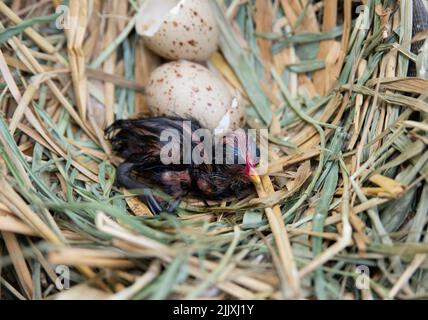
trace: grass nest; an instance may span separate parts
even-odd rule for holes
[[[247,100],[247,126],[251,128],[269,128],[269,173],[262,177],[256,194],[243,200],[226,202],[207,207],[202,203],[186,201],[175,214],[152,215],[134,195],[115,186],[115,160],[102,133],[107,123],[139,113],[147,116],[144,88],[150,73],[162,61],[146,48],[134,28],[139,4],[135,1],[65,0],[80,28],[66,29],[57,28],[59,0],[11,0],[0,3],[0,299],[53,299],[70,298],[130,299],[201,298],[224,299],[405,299],[428,298],[428,236],[427,221],[428,201],[427,102],[428,80],[407,77],[408,64],[416,58],[412,51],[412,1],[376,0],[355,1],[263,0],[211,0],[222,33],[220,48],[206,64]]]

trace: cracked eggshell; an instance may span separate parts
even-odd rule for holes
[[[219,29],[208,0],[146,0],[140,9],[136,27],[137,33],[143,36],[145,44],[153,51],[164,58],[171,60],[185,59],[195,61],[205,61],[217,50],[219,37]]]
[[[150,77],[149,85],[146,87],[147,103],[154,116],[178,116],[184,118],[192,118],[198,120],[203,127],[211,130],[218,129],[220,130],[235,129],[243,126],[245,122],[245,111],[243,105],[239,103],[238,98],[233,96],[223,81],[216,75],[206,68],[199,64],[187,61],[182,60],[171,62],[163,65],[154,70]]]

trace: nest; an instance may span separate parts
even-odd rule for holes
[[[174,214],[152,215],[134,195],[115,186],[115,160],[103,135],[104,126],[117,118],[126,118],[134,114],[148,114],[143,90],[150,73],[162,61],[143,46],[143,41],[134,31],[138,6],[137,1],[69,1],[71,13],[81,27],[68,30],[56,28],[58,14],[53,14],[61,1],[12,0],[0,2],[0,226],[0,299],[105,298],[128,299],[203,298],[228,299],[273,299],[294,298],[317,299],[412,299],[428,297],[427,223],[428,199],[427,105],[428,80],[407,77],[408,65],[416,56],[410,51],[412,40],[412,1],[278,1],[212,1],[222,35],[220,47],[207,64],[243,95],[248,104],[248,128],[270,128],[269,173],[261,178],[256,194],[243,200],[233,200],[207,207],[202,203],[188,201]],[[70,282],[58,281],[59,277],[66,274]]]

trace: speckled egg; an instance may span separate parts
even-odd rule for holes
[[[143,36],[145,44],[152,50],[159,55],[167,59],[174,60],[183,59],[195,61],[204,61],[208,59],[212,53],[217,50],[219,37],[219,30],[214,16],[208,0],[183,0],[179,1],[169,0],[161,4],[156,0],[148,0],[143,5],[140,11],[139,17],[136,28],[138,33]],[[161,12],[166,12],[162,16]],[[158,17],[156,21],[154,17]]]
[[[149,108],[154,115],[171,116],[179,116],[185,118],[193,118],[199,121],[203,127],[213,130],[218,129],[226,130],[229,129],[235,129],[243,126],[245,122],[245,110],[238,98],[233,96],[223,81],[216,75],[208,69],[197,63],[181,60],[162,65],[153,71],[150,78],[149,84],[146,89],[147,101]]]

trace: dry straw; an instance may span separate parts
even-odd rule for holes
[[[428,298],[428,223],[427,80],[406,77],[409,64],[417,55],[410,51],[411,42],[425,38],[428,33],[412,34],[412,1],[290,0],[210,0],[222,34],[220,48],[207,63],[233,88],[240,91],[248,106],[248,128],[270,128],[269,175],[262,176],[253,196],[226,203],[214,203],[209,207],[197,200],[186,199],[175,214],[152,215],[137,198],[115,186],[115,158],[103,136],[103,128],[116,119],[147,113],[144,92],[149,73],[161,62],[134,33],[138,1],[93,0],[89,1],[68,0],[69,15],[74,28],[57,29],[55,10],[63,1],[10,0],[0,3],[0,298],[33,299],[75,298],[134,299],[190,298],[243,299],[405,299]],[[55,267],[58,263],[70,266],[70,291],[57,289]],[[361,270],[368,271],[368,279],[361,279]]]

